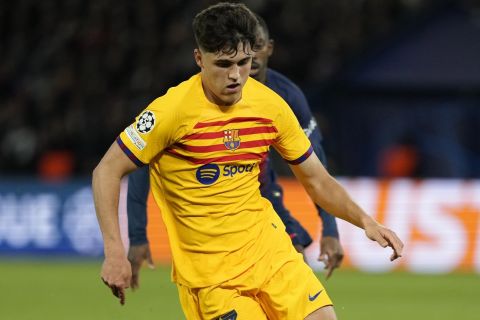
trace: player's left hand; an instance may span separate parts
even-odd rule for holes
[[[402,256],[404,244],[396,234],[395,232],[376,222],[370,223],[365,226],[365,233],[368,238],[379,243],[383,247],[390,247],[394,250],[389,260],[393,261]]]
[[[334,270],[340,266],[343,260],[344,252],[342,247],[338,238],[327,236],[321,238],[320,245],[320,255],[318,260],[324,263],[325,267],[328,271],[327,270],[326,280],[332,275]]]

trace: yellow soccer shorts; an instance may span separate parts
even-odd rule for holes
[[[264,232],[271,233],[265,238],[270,239],[268,244],[271,248],[266,255],[240,275],[218,285],[202,288],[189,288],[177,283],[180,301],[187,320],[301,320],[311,313],[318,309],[332,304],[323,286],[310,268],[304,261],[302,255],[296,252],[280,220],[272,219],[272,223],[267,223]]]

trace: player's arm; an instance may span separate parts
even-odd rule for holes
[[[327,279],[332,275],[334,270],[340,266],[343,260],[344,252],[339,239],[339,234],[335,217],[316,204],[316,208],[321,219],[323,227],[322,230],[322,236],[320,242],[320,255],[318,260],[323,262],[327,271],[326,279]],[[325,168],[327,168],[327,163],[325,153],[321,144],[321,135],[319,130],[316,126],[316,122],[310,122],[309,127],[304,127],[304,131],[307,135],[312,145],[314,151]]]
[[[316,205],[318,213],[322,220],[323,224],[322,237],[332,237],[338,239],[339,237],[338,229],[335,217],[331,215],[320,207],[321,206]],[[325,153],[321,144],[319,133],[314,132],[309,136],[308,136],[311,143],[314,151],[318,158],[325,168],[327,168],[327,163]]]
[[[392,261],[402,256],[403,243],[393,231],[380,224],[362,210],[350,197],[343,187],[331,176],[328,173],[319,160],[313,152],[307,159],[299,164],[290,165],[291,169],[302,184],[314,202],[329,212],[337,217],[347,221],[356,226],[365,230],[366,236],[372,240],[377,242],[383,247],[390,246],[393,250],[390,260]]]
[[[291,108],[299,122],[304,132],[310,141],[313,149],[315,153],[325,168],[327,168],[327,163],[325,153],[322,144],[322,136],[316,120],[312,114],[310,107],[306,98],[302,91],[297,86],[292,86],[288,102]],[[335,218],[317,205],[317,209],[323,223],[322,237],[329,237],[338,238],[338,230]]]
[[[101,161],[93,171],[92,186],[97,217],[103,237],[105,258],[101,272],[101,276],[105,284],[112,288],[112,293],[120,299],[122,305],[125,299],[124,289],[129,287],[131,279],[131,267],[126,255],[121,238],[118,217],[118,205],[120,189],[120,181],[123,176],[137,167],[125,154],[115,141],[103,157]]]
[[[133,290],[139,287],[139,275],[141,267],[144,261],[147,261],[149,268],[153,269],[154,267],[146,232],[147,222],[147,203],[150,186],[149,179],[149,166],[144,166],[130,173],[128,177],[127,208],[128,228],[129,242],[128,259],[131,263],[132,271],[131,286]]]
[[[302,91],[297,87],[292,85],[290,94],[288,95],[289,99],[289,104],[300,124],[304,132],[310,141],[314,151],[325,168],[327,168],[327,162],[324,150],[322,146],[322,136],[316,120],[313,116],[310,107],[306,98]],[[341,265],[344,255],[343,249],[339,240],[339,235],[335,217],[331,215],[316,204],[316,208],[322,221],[322,236],[320,242],[320,255],[318,259],[324,263],[327,270],[327,279],[332,275],[333,271]]]

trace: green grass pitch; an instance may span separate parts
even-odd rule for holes
[[[65,319],[71,320],[100,319],[131,320],[154,319],[166,320],[184,319],[180,309],[175,286],[170,282],[169,267],[159,266],[154,270],[143,269],[141,275],[141,288],[136,292],[127,291],[126,305],[122,307],[100,280],[99,274],[101,262],[25,260],[21,261],[1,259],[0,264],[0,319],[8,320]],[[319,274],[336,306],[338,319],[373,320],[377,319],[388,320],[420,319],[445,320],[458,319],[467,320],[480,319],[480,275],[471,273],[459,273],[444,275],[415,275],[406,273],[367,274],[341,269],[336,271],[330,280],[324,281],[324,274]]]

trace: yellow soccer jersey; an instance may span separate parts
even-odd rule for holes
[[[285,101],[274,92],[256,80],[249,78],[243,89],[242,99],[233,106],[221,107],[210,102],[205,96],[202,87],[201,78],[199,74],[171,89],[163,96],[154,100],[118,138],[117,143],[136,165],[151,164],[151,189],[161,211],[167,229],[173,257],[173,281],[191,287],[201,287],[213,285],[235,277],[255,263],[268,250],[259,241],[266,220],[276,216],[269,201],[260,195],[258,178],[271,144],[289,163],[300,163],[312,153],[312,148],[297,120]]]

